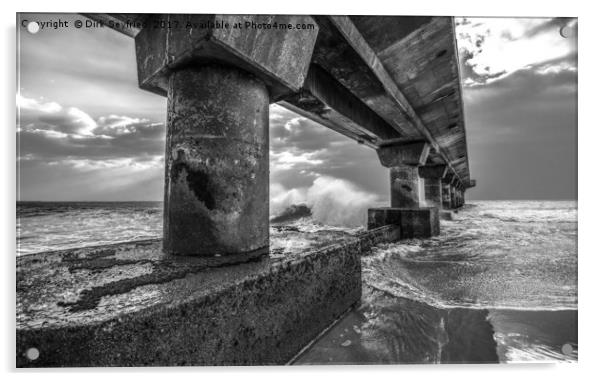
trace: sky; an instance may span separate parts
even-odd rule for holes
[[[42,29],[37,35],[20,30],[17,108],[19,200],[67,201],[102,201],[163,200],[163,155],[165,140],[166,98],[138,89],[133,39],[106,28],[86,29]],[[577,56],[576,19],[484,18],[456,18],[456,30],[462,78],[470,171],[478,185],[466,193],[467,200],[528,199],[577,199]],[[272,215],[292,203],[307,203],[325,212],[325,219],[337,217],[335,213],[346,213],[346,206],[364,207],[387,203],[389,198],[388,170],[381,166],[374,151],[307,119],[273,104],[270,109],[270,204]],[[82,16],[54,15],[24,15],[24,19],[74,21]],[[332,202],[340,206],[333,213]]]

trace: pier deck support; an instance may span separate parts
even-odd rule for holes
[[[171,28],[143,28],[135,38],[139,86],[168,98],[167,134],[165,156],[164,251],[170,255],[219,256],[229,263],[240,262],[267,253],[269,245],[269,114],[269,103],[301,89],[307,73],[318,30],[277,30],[249,29],[241,33],[235,28],[190,28],[185,25],[204,25],[218,20],[231,25],[248,22],[260,24],[278,22],[295,24],[312,22],[310,16],[170,15],[155,15],[152,24],[167,25]]]
[[[268,247],[269,219],[268,199],[269,195],[268,114],[269,98],[267,87],[253,75],[232,67],[201,66],[174,71],[169,78],[165,178],[164,250],[173,254],[224,255],[241,253],[259,254]]]
[[[446,175],[448,167],[445,165],[437,165],[433,166],[425,166],[419,167],[419,176],[424,179],[425,201],[426,206],[436,207],[441,209],[443,206],[442,178]]]
[[[445,209],[451,209],[451,187],[449,183],[442,182],[442,207]]]
[[[401,229],[401,238],[428,237],[439,234],[439,216],[437,207],[420,207],[425,195],[424,182],[420,175],[419,167],[425,165],[431,147],[425,142],[419,141],[407,143],[383,146],[377,150],[380,161],[383,166],[390,168],[391,196],[391,207],[368,209],[368,229],[374,228],[389,224],[399,225]]]
[[[420,207],[420,203],[424,196],[424,183],[419,174],[419,166],[424,165],[428,156],[431,147],[424,141],[402,144],[392,145],[379,148],[377,151],[381,164],[390,169],[391,207],[398,208],[416,208]]]

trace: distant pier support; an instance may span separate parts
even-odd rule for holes
[[[443,199],[442,178],[446,175],[448,168],[446,165],[433,165],[429,166],[423,166],[419,168],[419,174],[422,179],[423,177],[425,193],[425,199],[424,204],[427,206],[436,207],[440,209],[443,207]]]
[[[318,30],[245,30],[243,34],[233,28],[211,29],[185,29],[184,25],[202,25],[216,21],[215,15],[154,15],[154,24],[175,26],[171,28],[143,28],[135,37],[139,84],[141,88],[167,97],[167,134],[165,155],[164,252],[180,255],[227,257],[226,262],[240,262],[267,253],[269,244],[269,103],[299,90],[305,81]],[[278,22],[296,24],[313,22],[308,16],[246,16],[226,15],[219,20],[233,25],[248,22],[263,23]]]
[[[439,216],[437,207],[420,207],[425,198],[425,183],[420,174],[420,167],[426,163],[430,150],[429,144],[422,141],[382,146],[377,149],[378,156],[382,165],[390,169],[391,208],[374,208],[368,210],[368,228],[373,229],[389,224],[395,224],[400,226],[400,238],[428,237],[439,234]]]
[[[459,193],[457,181],[454,185],[453,189],[454,193],[454,209],[456,209],[460,207],[459,198]]]
[[[416,208],[420,207],[420,203],[424,196],[424,183],[419,174],[419,166],[424,165],[428,156],[430,149],[428,143],[420,141],[404,144],[398,144],[381,147],[377,151],[381,164],[390,169],[391,207],[398,208]]]
[[[445,182],[445,176],[442,182],[442,205],[443,209],[451,209],[451,186],[450,184]]]

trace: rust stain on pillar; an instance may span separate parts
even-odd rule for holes
[[[183,68],[172,73],[169,80],[165,178],[164,250],[170,254],[208,256],[247,253],[251,256],[260,254],[269,247],[269,158],[268,154],[269,96],[266,86],[251,74],[233,67],[209,65],[191,68]]]

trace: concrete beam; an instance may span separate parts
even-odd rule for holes
[[[445,161],[450,167],[451,171],[458,177],[461,175],[456,172],[454,167],[454,163],[452,159],[445,150],[442,150],[437,140],[431,132],[425,125],[422,120],[406,97],[399,88],[399,83],[392,77],[390,73],[383,64],[379,56],[374,50],[348,16],[327,16],[330,21],[343,36],[347,42],[357,53],[371,70],[381,84],[385,92],[389,102],[385,103],[381,102],[369,102],[370,106],[394,127],[398,129],[403,136],[405,129],[399,124],[405,122],[398,118],[392,118],[390,113],[392,109],[396,109],[399,115],[403,115],[405,120],[412,124],[413,128],[419,132],[419,136],[429,142],[433,150],[442,156]],[[390,109],[388,113],[380,106]]]
[[[322,68],[315,64],[311,64],[307,74],[303,89],[299,92],[282,100],[278,104],[322,124],[359,142],[375,148],[380,141],[394,138],[400,136],[392,127]]]
[[[430,149],[430,145],[424,141],[415,141],[403,144],[399,144],[386,146],[382,146],[377,149],[377,153],[380,161],[383,166],[389,168],[406,165],[417,166],[425,165]]]
[[[433,178],[442,179],[447,174],[449,166],[444,165],[429,165],[419,167],[419,173],[422,178]]]
[[[141,87],[165,95],[168,75],[164,72],[183,65],[204,63],[216,59],[254,74],[264,82],[269,89],[271,101],[278,101],[293,93],[298,101],[285,104],[290,108],[372,148],[397,139],[407,141],[423,139],[429,142],[436,157],[432,164],[448,164],[465,189],[470,185],[462,100],[453,17],[315,16],[156,15],[138,14],[85,14],[119,32],[138,38],[151,31],[144,25],[167,24],[170,28],[155,28],[157,35],[165,34],[162,44],[169,50],[178,47],[180,54],[166,54],[160,46],[154,58],[146,57],[140,76]],[[340,97],[340,92],[327,98],[301,88],[303,68],[309,62],[303,58],[293,62],[283,62],[281,57],[300,54],[305,57],[310,54],[312,63],[321,68],[342,88],[357,99],[364,107],[349,106],[349,96]],[[244,34],[235,28],[173,28],[174,24],[201,24],[209,22],[235,24],[239,22],[277,22],[283,24],[290,20],[313,23],[317,28],[310,30],[246,30]],[[317,32],[307,39],[298,34]],[[372,113],[365,113],[367,107]]]
[[[169,73],[182,67],[216,61],[240,68],[253,74],[262,80],[269,89],[271,101],[275,101],[300,89],[304,82],[318,32],[318,28],[300,30],[294,29],[272,29],[234,28],[233,25],[249,23],[262,24],[315,24],[310,16],[282,15],[277,16],[265,15],[220,15],[158,14],[152,16],[148,23],[170,26],[163,28],[154,28],[150,25],[139,32],[135,37],[139,84],[142,89],[166,95]],[[214,24],[223,25],[228,23],[228,27],[211,28],[201,26]]]

